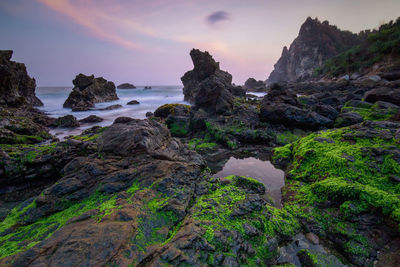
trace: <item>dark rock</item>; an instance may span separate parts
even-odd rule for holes
[[[145,117],[146,115],[146,119],[147,118],[154,116],[154,113],[152,112],[146,112]]]
[[[75,128],[80,126],[80,125],[77,119],[72,115],[65,115],[65,116],[57,118],[53,123],[53,127],[71,128]]]
[[[144,89],[149,90],[147,89],[152,89],[152,87],[150,86],[145,86]]]
[[[11,61],[13,51],[9,50],[0,50],[0,106],[18,107],[25,106],[43,106],[43,103],[35,96],[36,83],[35,79],[30,77],[27,73],[25,64]]]
[[[190,114],[191,107],[189,105],[179,104],[165,104],[159,107],[158,107],[154,113],[154,115],[155,117],[166,118],[171,115],[176,116],[189,116]]]
[[[97,109],[101,111],[112,110],[118,109],[123,107],[122,105],[116,104],[115,105],[111,105],[105,108]]]
[[[345,112],[347,113],[342,113],[336,118],[335,123],[335,127],[343,127],[348,126],[359,123],[363,121],[363,117],[357,113],[353,112]]]
[[[371,90],[366,92],[364,96],[365,101],[369,102],[374,103],[378,101],[383,101],[391,103],[400,106],[400,89],[390,88],[386,87],[382,87],[380,88],[373,89]]]
[[[333,121],[336,119],[339,114],[339,112],[334,108],[328,105],[318,105],[313,108],[313,109],[315,112]]]
[[[131,101],[130,101],[126,104],[129,105],[136,105],[140,104],[137,100],[133,100]]]
[[[114,100],[118,100],[116,93],[114,82],[110,82],[101,77],[95,79],[94,75],[88,76],[79,73],[73,81],[74,86],[75,86],[67,99],[62,107],[70,108],[74,111],[82,111],[87,110],[93,107],[95,103],[112,101]]]
[[[244,85],[244,88],[251,92],[265,92],[267,88],[265,82],[260,80],[258,81],[253,78],[248,78],[250,79],[247,79]]]
[[[217,63],[208,52],[202,52],[194,48],[190,53],[194,66],[193,70],[186,72],[181,79],[184,86],[183,91],[186,101],[193,103],[196,109],[202,108],[203,109],[210,113],[225,114],[229,113],[233,107],[233,99],[232,92],[236,93],[237,89],[234,89],[232,83],[232,76],[227,72],[220,70],[218,61]]]
[[[119,117],[114,120],[114,124],[120,123],[124,124],[132,121],[134,120],[136,120],[130,117]]]
[[[123,83],[117,86],[118,89],[134,89],[137,87],[132,84],[128,83]]]
[[[240,86],[232,86],[230,89],[231,92],[233,96],[240,97],[245,97],[246,95],[246,91],[248,91],[244,88]]]
[[[95,115],[91,115],[85,118],[80,120],[79,122],[86,123],[96,123],[104,121],[102,120],[104,119]]]

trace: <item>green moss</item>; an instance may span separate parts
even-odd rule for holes
[[[287,177],[286,186],[294,195],[289,202],[285,204],[285,209],[303,220],[311,219],[321,227],[324,231],[339,234],[350,243],[343,248],[348,255],[368,256],[370,246],[365,237],[358,233],[357,227],[351,221],[354,217],[366,212],[374,212],[388,217],[400,224],[400,185],[392,181],[390,177],[400,173],[400,166],[391,153],[391,149],[400,148],[400,143],[394,139],[381,139],[377,133],[374,138],[362,138],[363,134],[359,134],[357,128],[342,128],[312,134],[289,145],[274,150],[274,158],[292,158],[292,163]],[[371,151],[376,149],[386,151],[381,158],[377,158]],[[336,203],[329,208],[322,208],[324,203]],[[377,131],[387,131],[384,129],[377,129]],[[320,140],[330,140],[326,142]]]
[[[23,144],[12,145],[6,144],[0,144],[0,148],[8,154],[11,158],[15,160],[21,164],[30,163],[39,157],[45,155],[51,154],[56,151],[57,144],[55,141],[54,143],[46,144],[35,145]]]
[[[229,183],[220,184],[207,194],[197,199],[192,209],[192,218],[201,222],[201,226],[204,230],[203,237],[216,248],[214,255],[221,253],[227,255],[231,252],[229,237],[226,243],[215,237],[215,232],[226,229],[232,232],[237,232],[246,240],[250,243],[255,250],[255,254],[243,260],[242,264],[252,266],[256,264],[260,259],[262,263],[274,256],[276,252],[269,247],[268,240],[273,237],[279,235],[291,236],[296,234],[300,228],[300,224],[292,214],[284,209],[280,209],[267,205],[254,209],[248,213],[237,216],[235,214],[242,204],[248,201],[249,194],[247,193],[247,189],[253,189],[254,186],[258,187],[260,183],[252,178],[244,177],[231,176],[225,178],[233,182]],[[244,228],[245,223],[257,229],[261,233],[256,236],[247,236],[246,232]]]
[[[292,143],[298,140],[302,136],[297,135],[290,131],[286,131],[286,132],[281,133],[276,136],[276,139],[277,143],[283,145]]]
[[[115,201],[116,196],[109,196],[98,193],[96,193],[79,203],[70,203],[70,205],[61,211],[44,218],[42,218],[31,224],[27,225],[16,226],[19,222],[23,221],[24,214],[30,209],[36,208],[35,202],[22,209],[17,208],[13,209],[4,221],[0,223],[0,233],[5,233],[0,238],[0,258],[2,258],[29,249],[41,241],[48,238],[58,229],[59,229],[69,221],[73,217],[79,216],[85,212],[93,209],[98,210],[97,220],[101,221],[103,217],[111,214],[113,210],[117,208]],[[10,230],[10,233],[5,232]]]
[[[168,124],[168,127],[170,131],[173,136],[184,136],[188,135],[189,131],[189,123],[185,121],[183,121],[177,120],[179,121],[174,121]]]
[[[342,112],[353,112],[357,113],[362,116],[364,120],[371,120],[378,121],[387,120],[389,119],[399,111],[396,108],[380,109],[378,105],[374,104],[375,105],[369,105],[354,107],[346,105],[342,108]]]

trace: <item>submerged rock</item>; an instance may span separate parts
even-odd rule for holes
[[[27,72],[25,64],[11,61],[13,51],[9,50],[0,50],[0,106],[6,107],[37,106],[43,106],[43,103],[35,96],[36,83],[35,79],[30,77]]]
[[[122,105],[116,104],[115,105],[111,105],[107,107],[99,109],[97,110],[104,111],[109,110],[113,110],[118,109],[123,107]]]
[[[95,115],[91,115],[85,118],[80,120],[79,122],[88,123],[93,123],[102,122],[104,119]]]
[[[79,73],[73,81],[74,86],[75,86],[67,99],[62,107],[70,108],[74,111],[81,111],[88,110],[91,108],[93,108],[95,103],[112,101],[114,100],[118,100],[118,97],[116,93],[115,86],[113,82],[108,81],[101,77],[95,79],[94,75],[88,76]]]
[[[60,117],[55,120],[52,125],[54,127],[71,128],[75,128],[80,126],[80,125],[77,119],[72,115],[66,115],[61,117]]]
[[[136,100],[131,100],[133,101],[130,101],[126,104],[129,105],[136,105],[140,104],[140,102]]]

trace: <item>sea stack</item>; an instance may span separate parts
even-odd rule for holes
[[[238,90],[234,90],[240,88],[232,85],[232,75],[227,72],[220,69],[219,65],[207,51],[203,52],[197,49],[192,49],[190,55],[194,65],[193,70],[186,72],[181,79],[184,86],[183,90],[184,98],[188,102],[193,103],[195,108],[201,108],[210,113],[225,114],[231,110],[233,106],[233,92]],[[245,93],[244,89],[241,89],[240,94]]]
[[[114,83],[103,78],[104,77],[95,78],[94,75],[88,76],[79,73],[73,81],[74,87],[72,91],[62,107],[68,108],[72,108],[73,111],[84,111],[89,109],[93,107],[95,103],[112,101],[119,99],[116,93],[116,89]]]
[[[43,106],[43,103],[35,96],[36,83],[35,79],[30,77],[27,73],[25,64],[12,61],[11,60],[13,52],[12,50],[2,50],[0,53],[0,106],[7,107],[20,107],[25,105],[28,106]]]

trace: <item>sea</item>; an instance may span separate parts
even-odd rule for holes
[[[188,102],[184,101],[183,86],[151,86],[151,89],[145,89],[144,86],[138,86],[134,89],[116,89],[119,100],[94,104],[96,105],[92,110],[77,112],[73,112],[68,108],[63,108],[63,104],[71,91],[73,87],[38,87],[36,90],[37,97],[43,102],[44,106],[37,108],[43,111],[48,115],[55,118],[70,114],[74,116],[79,120],[87,117],[91,115],[96,115],[104,119],[98,123],[81,123],[80,127],[76,128],[59,128],[51,129],[51,133],[55,135],[60,139],[63,139],[67,136],[80,134],[84,130],[96,126],[106,126],[111,125],[116,118],[123,116],[140,119],[144,119],[147,112],[154,112],[160,106],[164,104],[185,104],[190,105]],[[96,110],[117,104],[122,105],[122,108],[111,110]],[[136,100],[141,104],[135,105],[127,105],[128,101]],[[251,93],[261,97],[264,93]]]

